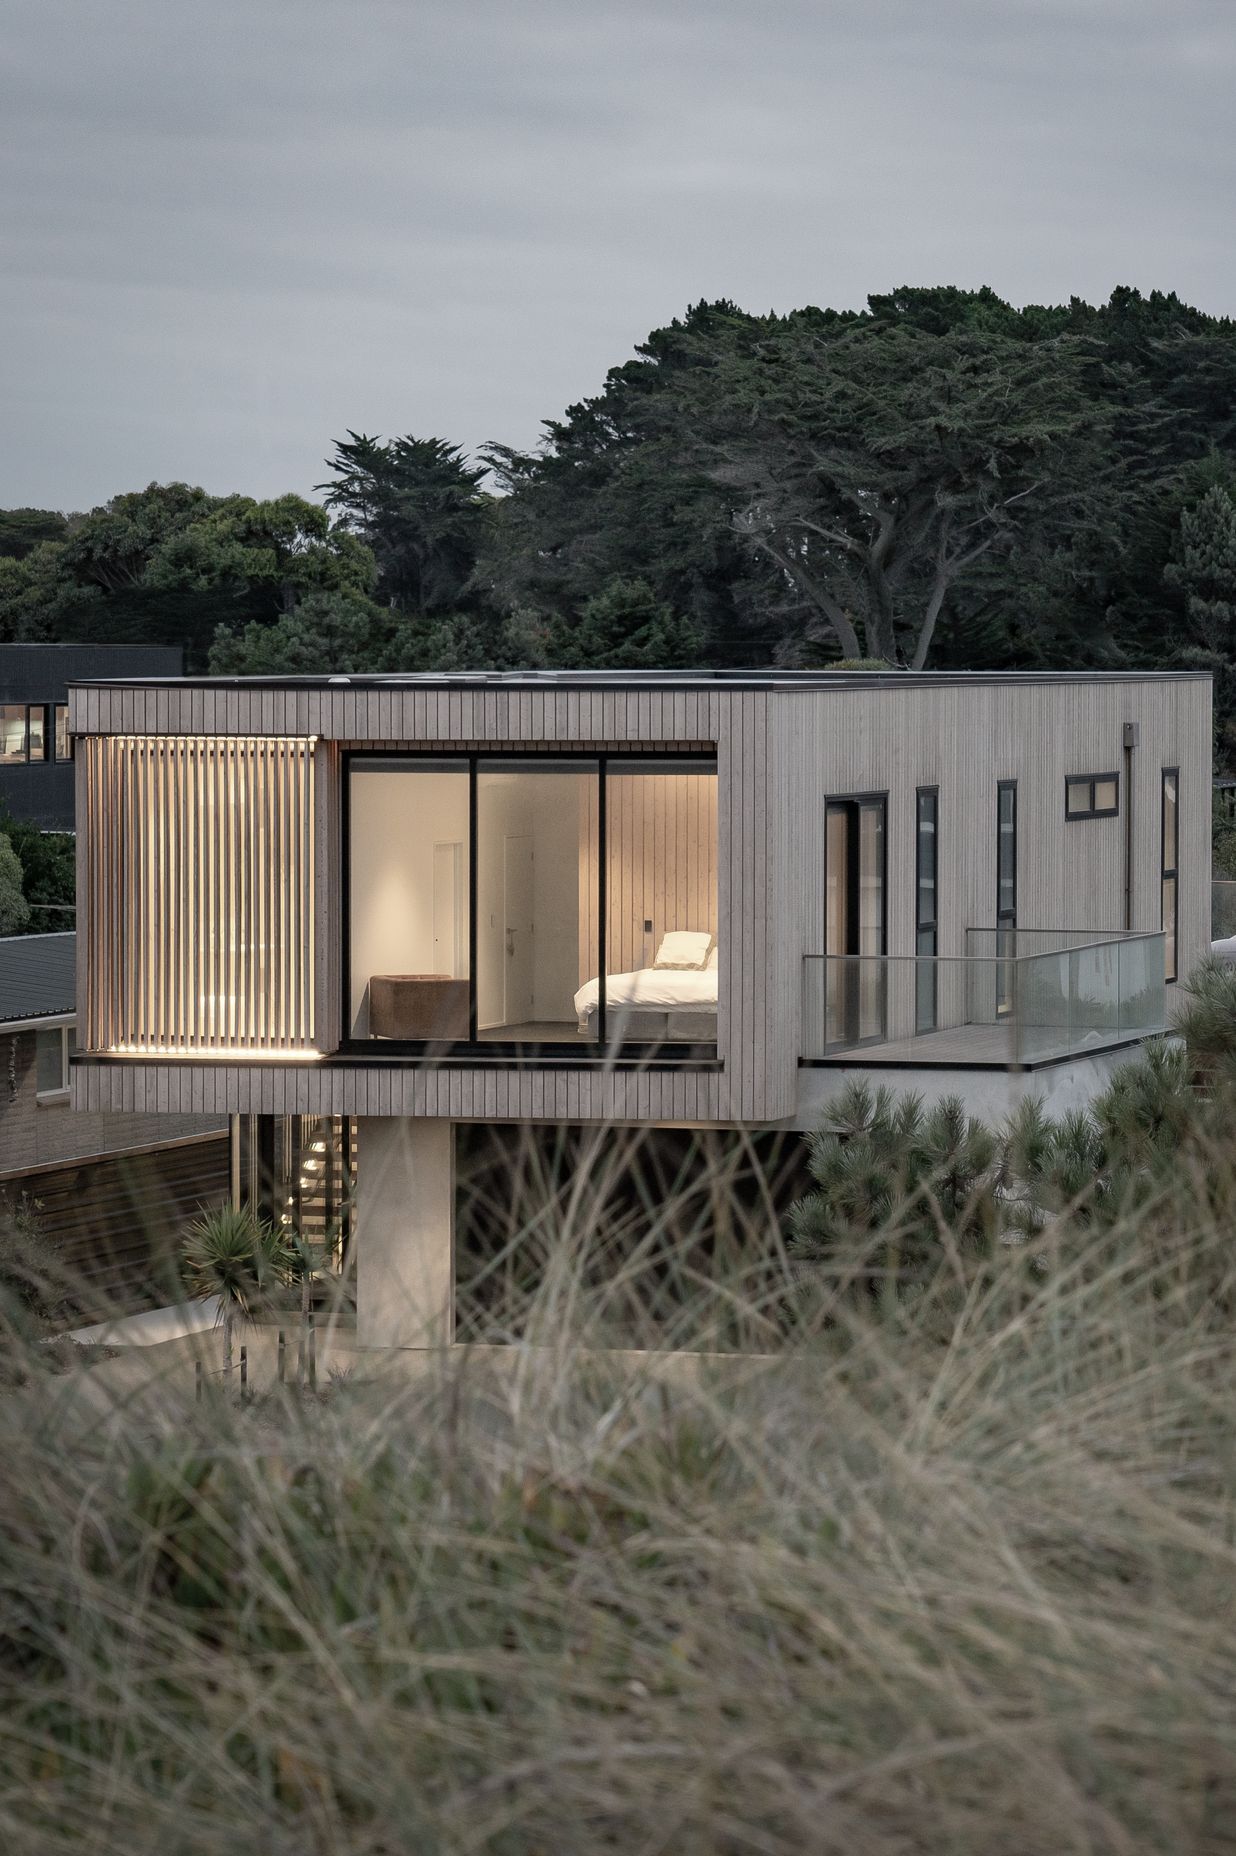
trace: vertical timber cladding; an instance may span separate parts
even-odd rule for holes
[[[314,1036],[314,863],[313,742],[286,738],[111,736],[79,740],[86,763],[86,913],[90,948],[85,1036],[89,1049],[130,1053],[236,1052],[256,1054],[309,1051]]]

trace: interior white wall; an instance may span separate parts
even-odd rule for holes
[[[464,846],[463,898],[465,909],[468,823],[468,778],[466,773],[411,770],[352,771],[350,797],[351,888],[350,907],[351,972],[350,1021],[354,1037],[368,1034],[367,984],[372,974],[437,972],[433,944],[433,859],[435,842],[460,841]],[[466,977],[467,946],[463,937],[463,972],[455,977]]]
[[[547,791],[535,812],[534,843],[534,903],[536,924],[534,938],[534,1014],[538,1020],[575,1022],[573,996],[579,986],[579,864],[581,852],[579,822],[578,777],[557,776],[563,792]],[[548,788],[548,777],[539,782]]]

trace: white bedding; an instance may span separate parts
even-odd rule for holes
[[[671,1010],[680,1006],[696,1010],[716,1007],[718,997],[718,973],[716,969],[691,969],[645,968],[633,972],[607,975],[606,984],[607,1007],[635,1006],[652,1010]],[[599,981],[595,978],[585,983],[574,996],[575,1009],[581,1020],[599,1006]]]

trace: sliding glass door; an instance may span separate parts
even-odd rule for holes
[[[826,1043],[837,1047],[880,1039],[884,1036],[886,975],[885,840],[886,797],[881,795],[826,802],[826,922],[827,1018]]]

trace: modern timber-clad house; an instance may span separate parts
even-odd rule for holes
[[[73,1063],[73,1099],[83,1110],[317,1118],[355,1167],[354,1229],[361,1342],[412,1345],[451,1337],[454,1125],[471,1121],[809,1128],[846,1077],[862,1071],[1002,1112],[1025,1090],[1085,1101],[1138,1040],[1170,1022],[1173,989],[1209,944],[1210,681],[1199,675],[585,672],[107,683],[75,688],[69,712],[77,759],[80,1046]]]

